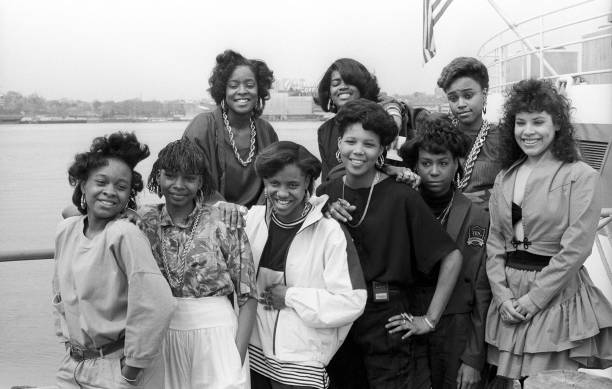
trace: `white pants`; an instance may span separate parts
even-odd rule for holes
[[[177,307],[172,318],[168,332],[163,343],[162,351],[165,369],[165,389],[250,389],[250,383],[248,359],[242,364],[235,340],[237,329],[237,317],[227,297],[206,297],[204,298],[177,298]]]

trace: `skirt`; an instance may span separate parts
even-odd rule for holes
[[[531,320],[515,324],[504,323],[501,319],[497,307],[492,304],[489,308],[487,317],[485,339],[488,344],[488,362],[497,366],[497,375],[515,379],[533,375],[541,371],[558,369],[573,370],[580,368],[606,368],[612,366],[612,306],[599,289],[594,286],[583,266],[579,271],[559,292],[544,309],[535,314]],[[505,267],[507,283],[515,297],[523,296],[529,291],[538,272]]]
[[[162,349],[165,371],[165,389],[202,389],[206,388],[225,389],[250,389],[249,367],[248,359],[242,364],[235,340],[237,328],[237,317],[227,296],[191,298],[177,298],[177,307],[173,315]]]

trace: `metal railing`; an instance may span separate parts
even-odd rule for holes
[[[496,91],[523,78],[537,77],[541,79],[568,78],[577,78],[599,74],[612,74],[609,64],[589,64],[591,68],[585,69],[582,56],[586,43],[604,39],[612,39],[612,32],[597,30],[595,23],[612,26],[612,10],[602,8],[593,0],[588,0],[534,16],[517,23],[507,20],[508,27],[485,42],[478,51],[478,56],[489,69],[491,80],[490,91]],[[564,65],[575,64],[575,68],[568,72],[559,63],[555,64],[552,55],[564,55],[575,55],[571,62],[563,58]],[[544,27],[549,18],[558,22],[554,25]],[[585,13],[581,7],[589,6],[591,2],[594,6]],[[553,33],[557,35],[546,41],[545,34],[552,37]],[[520,73],[519,79],[511,80],[517,76],[511,72]],[[583,33],[587,28],[589,33],[597,32],[597,35]],[[573,51],[567,48],[575,46],[579,48]],[[573,38],[568,40],[566,34],[571,34]],[[538,62],[532,63],[533,56]],[[550,57],[544,53],[552,53]]]

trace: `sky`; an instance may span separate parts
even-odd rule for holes
[[[317,84],[327,67],[337,58],[350,57],[358,60],[377,76],[381,89],[389,94],[432,93],[442,67],[456,56],[477,56],[478,48],[487,38],[506,27],[487,0],[454,0],[435,27],[436,56],[425,65],[422,56],[422,0],[416,0],[215,0],[211,1],[195,0],[0,0],[0,94],[13,90],[26,95],[35,93],[48,99],[115,100],[138,98],[145,100],[200,99],[207,96],[208,80],[217,54],[230,47],[248,57],[265,60],[277,79],[287,78],[302,79],[313,85]],[[574,2],[569,0],[494,0],[512,21],[522,20],[536,12]]]

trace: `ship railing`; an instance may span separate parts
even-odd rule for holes
[[[601,217],[598,223],[597,234],[595,241],[595,246],[597,247],[598,253],[611,283],[612,283],[612,270],[610,264],[610,259],[607,258],[606,252],[600,239],[604,239],[607,237],[609,246],[612,247],[612,208],[604,208],[601,212]],[[0,263],[3,262],[52,259],[54,256],[54,250],[49,248],[45,248],[41,249],[1,250],[0,252]]]
[[[612,11],[600,9],[595,0],[588,0],[582,2],[537,15],[516,23],[508,21],[508,27],[495,35],[484,43],[478,51],[478,55],[489,69],[491,80],[490,92],[496,92],[518,80],[506,80],[515,76],[507,74],[511,66],[517,66],[513,70],[521,72],[520,79],[532,77],[543,79],[567,78],[571,77],[577,80],[587,76],[612,73],[612,68],[605,68],[604,63],[609,65],[608,61],[601,61],[601,64],[588,64],[588,69],[583,66],[583,62],[581,56],[584,43],[611,38],[612,34],[607,31],[599,31],[593,27],[589,29],[598,34],[589,36],[579,36],[580,39],[567,39],[566,34],[577,35],[579,30],[575,27],[589,23],[594,26],[598,21],[604,25],[612,26]],[[575,53],[575,71],[564,71],[557,65],[551,64],[552,58],[547,58],[546,53],[560,50],[569,53]],[[545,28],[545,23],[549,18],[563,21]],[[589,2],[596,6],[587,11],[587,16],[583,10],[589,6]],[[537,69],[532,69],[532,55],[538,60],[534,65]],[[578,50],[572,52],[566,49],[573,46],[578,46]],[[523,63],[516,63],[519,58],[527,58]],[[516,37],[509,37],[512,33]],[[514,52],[510,53],[511,48]]]

